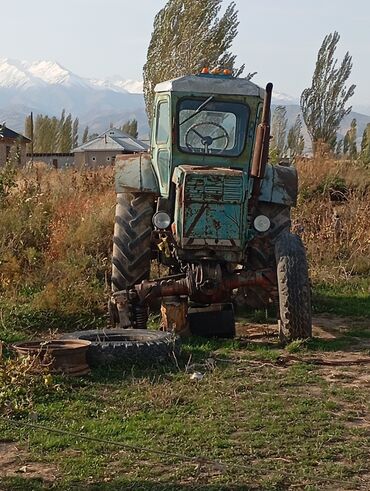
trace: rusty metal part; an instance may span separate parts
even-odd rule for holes
[[[88,374],[90,370],[86,360],[87,351],[91,343],[85,340],[54,340],[50,341],[30,341],[17,343],[12,346],[17,353],[19,357],[24,357],[28,356],[36,362],[32,368],[34,372],[38,372],[43,369],[47,369],[51,374],[62,374],[78,376]]]
[[[202,290],[202,285],[196,285],[194,277],[194,273],[189,273],[187,277],[179,280],[171,281],[163,281],[159,280],[155,281],[144,281],[140,284],[134,287],[140,302],[145,303],[155,298],[184,295],[188,296],[195,301],[200,297],[196,295],[200,292],[209,302],[219,302],[232,290],[253,285],[257,285],[263,287],[270,287],[274,274],[271,270],[251,271],[247,271],[241,270],[230,275],[224,276],[220,282],[214,282],[213,287],[210,279],[206,281],[206,288]]]
[[[256,205],[259,198],[263,178],[264,178],[269,155],[270,125],[271,102],[273,83],[267,83],[266,88],[265,97],[263,107],[261,122],[257,127],[255,144],[251,169],[250,174],[254,179],[251,196],[249,203],[249,210],[252,220],[254,219]]]
[[[186,336],[190,334],[187,316],[188,310],[188,301],[187,297],[181,297],[178,296],[174,297],[166,297],[162,300],[161,309],[161,317],[162,315],[161,327],[164,331],[168,331],[173,332],[181,336]]]
[[[251,172],[251,176],[261,180],[264,176],[265,167],[268,160],[270,133],[270,113],[273,83],[267,83],[266,90],[261,121],[257,128],[256,139]]]

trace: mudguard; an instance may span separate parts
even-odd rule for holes
[[[264,178],[262,182],[259,198],[258,200],[264,202],[284,205],[289,206],[295,206],[297,202],[298,186],[298,178],[296,169],[293,167],[289,167],[281,165],[275,165],[267,164]]]
[[[128,192],[149,193],[159,196],[159,188],[156,176],[151,161],[151,156],[147,153],[139,153],[141,154],[127,155],[117,155],[115,163],[115,185],[116,193]]]

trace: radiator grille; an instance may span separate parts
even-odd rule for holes
[[[214,175],[210,176],[209,175],[197,176],[191,175],[186,178],[185,190],[186,198],[191,201],[212,202],[235,203],[241,203],[243,200],[243,182],[241,177],[237,176]]]

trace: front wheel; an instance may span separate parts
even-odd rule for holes
[[[283,233],[276,242],[275,247],[275,253],[277,268],[277,275],[279,298],[279,309],[280,313],[279,332],[281,340],[285,342],[296,339],[304,339],[312,337],[312,322],[311,299],[311,292],[306,255],[305,249],[301,240],[298,236],[290,233]]]

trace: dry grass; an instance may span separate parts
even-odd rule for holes
[[[74,170],[58,171],[38,167],[19,172],[11,194],[0,209],[0,291],[3,296],[21,301],[26,297],[31,300],[36,309],[61,309],[67,312],[101,308],[104,301],[103,290],[111,246],[111,236],[115,201],[113,184],[112,169],[101,169],[94,171],[78,171]]]
[[[300,232],[308,250],[312,278],[316,281],[323,281],[334,282],[356,276],[367,276],[370,272],[370,229],[369,225],[370,207],[370,171],[347,161],[338,162],[331,160],[313,161],[299,162],[297,166],[300,178],[300,194],[298,207],[294,212],[294,228]]]
[[[52,311],[67,314],[98,312],[105,312],[105,287],[109,273],[112,230],[115,200],[112,169],[55,171],[42,165],[36,166],[31,169],[23,169],[16,175],[14,184],[0,200],[0,294],[3,300],[12,304],[26,304],[34,311]],[[350,162],[329,160],[298,162],[301,192],[298,205],[293,218],[294,228],[301,233],[308,250],[313,280],[317,282],[334,282],[352,277],[365,276],[370,274],[370,232],[368,224],[370,213],[370,171]]]

